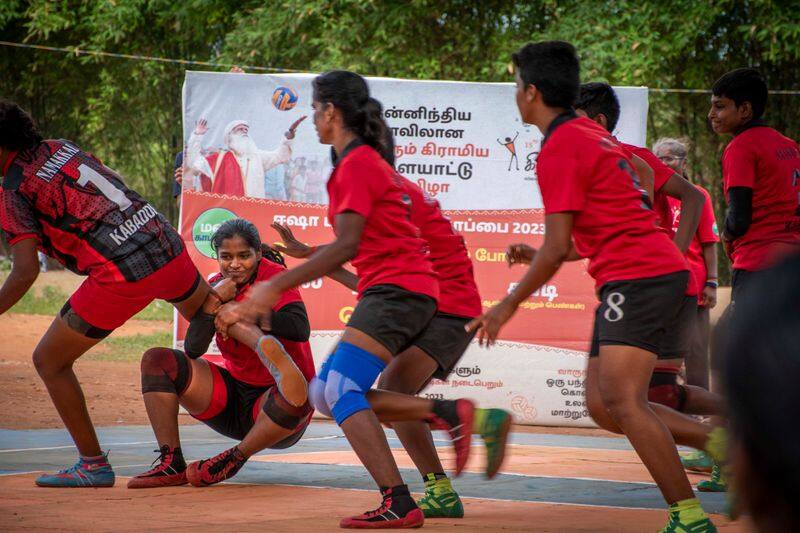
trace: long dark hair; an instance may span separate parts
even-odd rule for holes
[[[354,133],[365,143],[379,152],[385,159],[389,159],[392,149],[387,144],[387,139],[392,135],[383,117],[383,109],[381,103],[370,95],[368,86],[364,78],[353,72],[341,70],[332,70],[317,76],[313,81],[313,100],[322,103],[332,103],[342,114],[345,126]]]
[[[275,263],[286,266],[283,256],[276,250],[261,242],[260,235],[255,225],[251,222],[245,219],[239,218],[224,221],[215,232],[211,239],[211,246],[214,252],[216,253],[224,240],[239,236],[252,248],[257,251],[260,251],[263,257]]]

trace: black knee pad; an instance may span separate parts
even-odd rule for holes
[[[182,351],[165,348],[151,348],[144,353],[141,362],[141,373],[142,393],[155,392],[169,392],[179,395],[185,391],[191,379],[191,369],[188,358]]]
[[[687,393],[685,387],[677,382],[678,373],[677,369],[669,368],[656,368],[653,373],[650,383],[648,393],[648,400],[654,403],[658,403],[682,412],[685,406]]]
[[[273,387],[269,390],[267,398],[262,406],[262,410],[273,422],[282,427],[289,430],[295,430],[305,418],[311,413],[312,409],[307,400],[304,405],[297,407],[289,403],[280,393],[276,387]]]

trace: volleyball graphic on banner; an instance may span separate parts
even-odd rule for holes
[[[291,110],[297,104],[298,98],[297,92],[290,87],[280,86],[275,89],[272,96],[272,104],[278,109],[284,111]]]

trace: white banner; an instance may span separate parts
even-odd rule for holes
[[[372,95],[383,103],[385,117],[395,136],[397,170],[439,200],[445,210],[460,211],[458,218],[472,229],[464,233],[476,261],[498,263],[494,268],[503,269],[505,240],[516,238],[538,246],[542,213],[523,212],[518,225],[526,235],[504,235],[497,250],[491,248],[494,238],[486,234],[480,248],[471,246],[485,228],[499,227],[492,216],[507,210],[534,210],[542,207],[534,166],[542,138],[537,128],[521,123],[515,102],[515,86],[510,83],[473,83],[369,78]],[[302,204],[323,204],[327,202],[325,186],[330,170],[330,148],[319,143],[311,118],[312,74],[266,75],[198,72],[187,72],[184,90],[185,188],[226,195],[295,202]],[[574,284],[584,273],[576,271],[563,282],[581,288],[582,304],[565,290],[566,297],[533,295],[528,311],[539,320],[551,320],[554,334],[504,339],[490,351],[472,345],[448,381],[432,383],[423,393],[432,397],[471,397],[483,404],[512,410],[519,422],[549,425],[590,425],[583,390],[593,294],[589,280]],[[648,104],[646,88],[617,87],[622,110],[616,134],[622,141],[644,145]],[[331,320],[316,319],[312,308],[312,349],[319,366],[337,340],[336,327],[343,325],[332,312],[325,315]],[[480,269],[475,268],[485,307],[500,297],[509,283]],[[250,142],[251,157],[231,155],[231,144]],[[295,140],[286,141],[286,129],[304,114],[310,117],[299,125]],[[313,308],[321,291],[330,291],[328,283],[314,294],[305,290],[306,305]],[[246,121],[248,142],[236,136],[236,127]],[[183,221],[184,236],[193,235],[192,221]],[[298,215],[295,230],[304,231],[303,218]],[[225,183],[236,185],[243,193],[233,193]],[[267,227],[271,220],[255,221],[260,228]],[[518,313],[514,320],[527,320],[525,313]],[[291,213],[291,205],[279,208]]]

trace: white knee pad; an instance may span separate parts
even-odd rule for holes
[[[314,377],[309,385],[308,393],[310,402],[317,411],[329,417],[333,417],[325,397],[326,382],[316,377]]]

